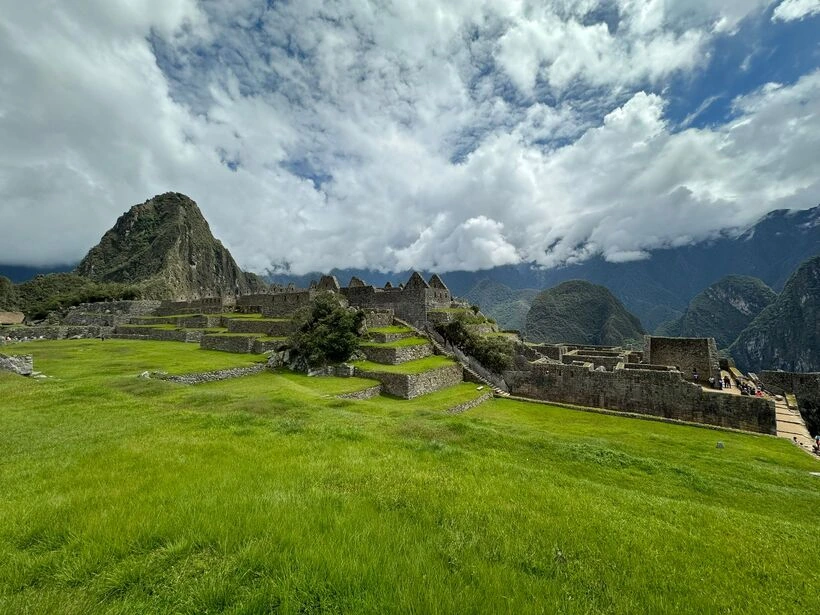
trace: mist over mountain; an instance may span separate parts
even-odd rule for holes
[[[455,295],[467,296],[478,283],[486,280],[499,283],[511,289],[545,289],[571,279],[581,279],[605,286],[651,331],[663,323],[681,317],[694,296],[727,275],[744,275],[758,278],[775,291],[781,290],[785,282],[799,264],[820,251],[820,206],[804,210],[776,210],[769,213],[752,226],[738,233],[726,232],[709,241],[684,246],[651,251],[648,259],[621,263],[607,262],[600,256],[581,263],[553,269],[540,269],[527,264],[505,266],[473,272],[453,271],[442,274],[442,278]],[[353,274],[373,284],[382,285],[388,280],[394,283],[407,279],[409,271],[390,273],[359,269],[336,269],[331,272],[344,284]],[[292,277],[282,273],[266,276],[270,281],[281,283],[293,282],[303,287],[319,277],[320,273]],[[482,305],[482,309],[493,309]]]

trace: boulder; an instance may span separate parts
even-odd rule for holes
[[[13,372],[22,376],[31,376],[33,372],[33,359],[32,355],[17,355],[9,356],[0,354],[0,370]]]

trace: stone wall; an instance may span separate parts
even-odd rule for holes
[[[369,328],[375,328],[391,326],[393,321],[394,313],[392,309],[371,309],[365,311],[365,325]]]
[[[267,369],[265,365],[255,365],[246,367],[233,368],[181,375],[171,375],[160,373],[151,373],[150,377],[163,380],[184,384],[192,385],[229,379],[247,376],[260,373]]]
[[[382,386],[381,384],[359,391],[340,394],[335,397],[341,399],[348,399],[361,400],[370,399],[379,395],[382,393]]]
[[[160,301],[137,300],[133,301],[118,301],[91,303],[86,303],[71,307],[61,322],[66,325],[83,326],[104,326],[111,327],[129,322],[130,318],[152,315],[161,305]]]
[[[255,354],[262,354],[276,351],[285,344],[285,340],[269,340],[255,339],[251,347],[251,352]]]
[[[200,299],[188,301],[162,301],[154,314],[161,316],[193,314],[220,314],[226,310],[226,305],[222,298],[216,297],[209,297]]]
[[[252,335],[244,336],[231,336],[225,335],[213,334],[211,335],[204,335],[201,340],[200,345],[203,349],[237,353],[251,353],[253,350],[253,346],[257,336]]]
[[[574,350],[562,355],[561,362],[568,364],[577,361],[592,363],[595,368],[600,367],[604,367],[607,371],[611,371],[623,360],[622,355],[614,352],[577,350]]]
[[[426,298],[428,289],[422,288],[400,288],[378,289],[372,286],[342,288],[341,293],[348,301],[350,305],[365,310],[392,310],[394,316],[415,324],[423,324],[427,317],[427,309]]]
[[[701,384],[708,381],[710,376],[716,379],[720,377],[719,360],[714,338],[690,338],[668,337],[645,336],[645,345],[643,355],[644,361],[651,364],[677,366],[686,379],[691,380],[695,369],[699,375],[698,380]]]
[[[289,291],[265,295],[265,301],[261,307],[261,312],[264,316],[278,318],[289,316],[299,309],[310,304],[314,297],[316,292],[312,290],[302,290],[298,291]]]
[[[33,373],[33,355],[16,355],[8,356],[0,353],[0,371],[8,371],[23,376],[31,376]]]
[[[596,372],[590,363],[583,366],[549,363],[523,363],[517,360],[516,368],[504,374],[512,394],[536,399],[645,414],[680,420],[771,434],[776,433],[774,402],[765,399],[704,390],[699,386],[684,380],[679,372],[629,369],[616,368],[613,372]]]
[[[447,410],[447,414],[459,414],[476,407],[493,398],[493,393],[490,389],[489,391],[476,398],[457,405]]]
[[[256,319],[233,319],[225,318],[225,323],[229,332],[234,333],[256,333],[273,337],[284,337],[290,334],[294,329],[294,323],[290,320]]]
[[[369,361],[384,364],[394,365],[431,356],[433,353],[432,347],[428,342],[416,345],[395,347],[387,346],[379,346],[361,345],[360,348]]]
[[[103,334],[109,337],[113,332],[113,328],[97,326],[81,326],[44,325],[40,326],[31,326],[3,328],[0,332],[0,338],[5,338],[16,341],[28,341],[41,339],[48,340],[91,338],[96,338]]]
[[[200,343],[203,336],[203,331],[193,330],[158,329],[136,326],[122,325],[116,328],[116,337],[123,339],[133,338],[140,339],[145,339],[155,341],[172,341],[192,343]]]
[[[456,364],[451,366],[446,366],[418,374],[398,374],[374,371],[369,371],[356,367],[355,376],[377,380],[382,383],[384,392],[405,399],[409,399],[445,388],[459,384],[462,380],[462,367]]]

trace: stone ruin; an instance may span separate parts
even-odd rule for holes
[[[646,336],[643,352],[616,347],[579,346],[566,344],[546,344],[520,347],[514,366],[503,375],[511,393],[523,397],[621,411],[771,434],[776,434],[776,417],[774,401],[763,398],[725,394],[702,387],[709,376],[720,377],[717,349],[713,338],[674,338]]]

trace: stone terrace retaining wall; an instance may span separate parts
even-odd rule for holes
[[[294,325],[292,321],[288,320],[268,320],[246,319],[235,319],[225,318],[225,325],[230,333],[256,333],[266,335],[273,337],[284,337],[290,334],[294,329]]]
[[[491,389],[489,391],[475,399],[466,401],[447,410],[447,414],[459,414],[469,410],[493,398],[493,393]]]
[[[421,359],[433,355],[433,349],[429,343],[422,343],[418,345],[398,347],[361,345],[360,349],[370,361],[383,364],[394,365],[413,360]]]
[[[8,356],[0,353],[0,371],[8,371],[23,376],[31,376],[33,372],[33,355],[16,355]]]
[[[391,343],[409,337],[417,336],[417,333],[413,331],[405,331],[407,332],[392,333],[371,332],[368,334],[371,340],[376,343]]]
[[[679,372],[647,371],[617,368],[612,372],[595,372],[590,365],[580,366],[549,363],[528,363],[525,367],[519,360],[515,369],[504,373],[512,394],[536,399],[630,412],[770,434],[776,434],[774,402],[761,398],[707,391],[683,379]]]
[[[255,339],[252,345],[252,352],[256,354],[262,354],[269,352],[277,351],[284,342],[284,340],[263,340]]]
[[[234,368],[182,375],[173,375],[153,373],[150,377],[159,379],[184,384],[192,385],[241,377],[260,373],[266,370],[266,365],[255,365],[246,367]]]
[[[341,399],[346,399],[363,400],[375,397],[381,394],[383,386],[381,384],[359,391],[340,394],[335,397]]]
[[[229,336],[215,334],[211,335],[204,335],[200,341],[201,348],[209,350],[214,350],[237,353],[251,353],[256,339],[253,335],[243,336]]]
[[[365,323],[368,328],[386,327],[392,325],[394,314],[393,309],[386,309],[384,310],[369,310],[365,312]]]
[[[0,332],[0,337],[4,336],[16,341],[40,339],[53,340],[77,338],[94,338],[99,337],[102,332],[105,336],[110,336],[114,329],[110,327],[93,326],[66,326],[46,325],[44,326],[18,327],[4,328]]]
[[[139,300],[133,301],[115,301],[80,304],[69,309],[63,320],[64,325],[98,326],[114,326],[128,322],[130,318],[149,315],[153,314],[161,305],[161,301]]]
[[[356,367],[355,376],[377,380],[382,383],[384,392],[405,399],[409,399],[462,383],[462,366],[455,364],[417,374],[398,374],[383,372],[369,371]]]
[[[127,339],[131,337],[156,341],[172,341],[192,343],[200,343],[203,336],[203,331],[185,330],[153,329],[149,327],[141,327],[122,325],[116,328],[117,337],[123,339]]]

